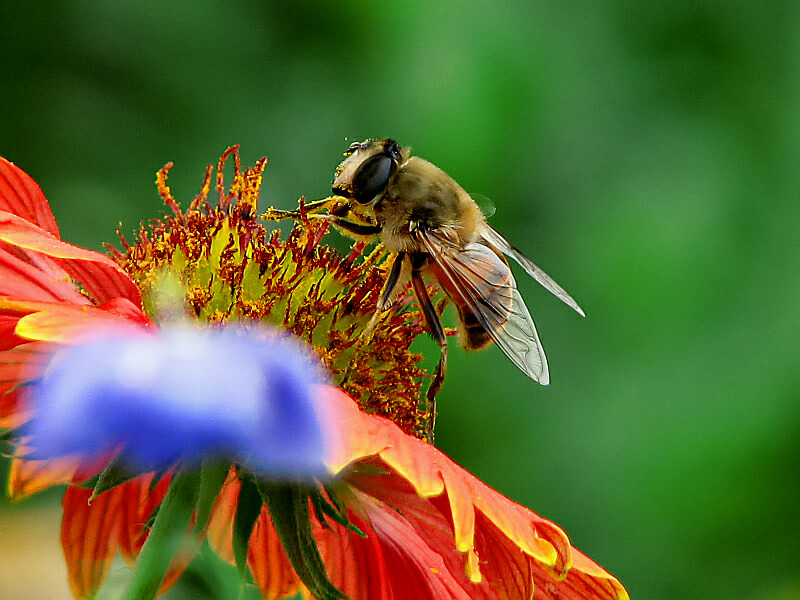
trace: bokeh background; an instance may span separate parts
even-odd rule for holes
[[[531,2],[276,2],[249,0],[195,0],[179,2],[75,0],[5,4],[0,17],[0,153],[26,169],[45,190],[66,240],[96,249],[137,225],[163,210],[153,184],[155,170],[174,160],[170,180],[175,196],[187,202],[198,191],[204,170],[229,144],[240,143],[244,164],[270,157],[261,204],[285,207],[329,193],[332,172],[349,140],[389,135],[445,169],[469,191],[489,197],[498,209],[491,222],[565,286],[586,309],[582,320],[517,270],[520,285],[548,352],[553,383],[546,389],[529,382],[496,348],[467,355],[452,343],[450,369],[441,395],[437,442],[449,455],[494,487],[563,526],[578,546],[619,577],[637,600],[728,598],[783,600],[800,598],[800,141],[800,3],[720,0]],[[0,599],[68,598],[58,545],[59,491],[0,508]],[[178,586],[170,598],[239,596],[226,571],[203,556],[204,584]],[[421,347],[436,357],[433,343]]]

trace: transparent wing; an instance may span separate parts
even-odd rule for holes
[[[494,215],[496,211],[496,207],[492,201],[487,197],[483,195],[479,194],[470,194],[471,197],[475,203],[476,203],[486,219],[490,218]]]
[[[519,293],[509,267],[493,250],[482,244],[472,242],[461,249],[431,231],[418,231],[419,239],[433,259],[437,277],[447,290],[456,293],[467,308],[472,312],[495,343],[514,364],[530,378],[543,385],[549,384],[549,374],[546,358],[533,321]]]
[[[518,249],[514,246],[499,233],[487,224],[484,224],[480,232],[482,236],[488,243],[497,248],[502,252],[513,259],[535,280],[579,314],[584,317],[586,315],[575,300],[544,271],[529,259]]]

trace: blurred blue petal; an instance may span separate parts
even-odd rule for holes
[[[31,401],[35,417],[26,431],[31,435],[36,458],[53,458],[73,453],[95,454],[123,448],[123,456],[137,469],[161,469],[182,457],[190,461],[209,454],[228,456],[260,472],[278,476],[299,477],[323,473],[324,434],[312,401],[313,386],[322,378],[308,353],[303,354],[299,345],[268,332],[239,329],[209,330],[177,328],[153,335],[122,333],[106,336],[62,351],[54,357],[44,376],[31,388]]]

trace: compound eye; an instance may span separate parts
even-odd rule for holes
[[[392,158],[383,154],[379,154],[371,157],[364,161],[354,176],[352,186],[352,194],[354,199],[361,204],[366,204],[372,201],[377,196],[388,186],[389,180],[395,168],[396,164]]]

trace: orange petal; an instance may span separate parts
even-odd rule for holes
[[[76,306],[71,304],[40,302],[14,298],[0,297],[0,313],[10,316],[14,314],[19,315],[14,331],[15,335],[24,339],[65,344],[73,343],[87,334],[101,330],[117,330],[122,327],[129,327],[150,322],[139,309],[133,307],[127,315],[120,308],[120,303],[129,301],[121,300],[113,305],[116,311],[112,312],[91,306]],[[137,322],[130,318],[129,314],[134,311],[141,316]]]
[[[57,259],[60,265],[92,294],[99,304],[116,297],[128,298],[136,304],[141,302],[139,291],[135,284],[118,264],[105,255],[69,244],[22,218],[4,211],[0,211],[0,239],[10,245]]]
[[[31,460],[23,458],[16,458],[12,460],[10,468],[8,487],[9,496],[12,501],[16,501],[53,486],[65,483],[73,483],[87,480],[103,470],[113,457],[113,452],[102,456],[83,457],[75,455],[57,459],[43,460]],[[26,446],[19,445],[16,451],[18,457],[23,457],[31,450]]]
[[[453,462],[436,448],[405,434],[391,421],[361,412],[352,400],[336,388],[326,388],[324,394],[335,417],[341,437],[333,443],[327,462],[332,472],[339,473],[347,464],[376,455],[413,486],[421,497],[435,497],[447,491],[455,529],[455,547],[462,553],[474,547],[474,512],[477,508],[523,551],[543,563],[566,570],[570,564],[569,543],[566,534],[553,524],[490,488]]]
[[[336,388],[323,388],[322,393],[339,436],[331,445],[327,460],[330,470],[363,495],[356,508],[367,512],[373,528],[379,523],[403,529],[400,525],[362,499],[367,498],[399,512],[423,539],[435,544],[435,552],[445,557],[451,576],[467,589],[473,598],[478,592],[468,582],[489,586],[496,598],[528,598],[537,584],[536,598],[543,589],[552,590],[541,598],[628,598],[625,590],[617,580],[571,547],[563,530],[484,484],[433,447],[407,435],[388,420],[361,412],[353,401]],[[450,532],[444,530],[440,517],[449,523]],[[414,542],[407,550],[423,552]],[[458,581],[459,569],[466,581]],[[436,507],[440,518],[430,511]]]
[[[259,589],[263,598],[267,600],[283,598],[296,594],[302,586],[284,551],[266,507],[262,506],[262,512],[253,529],[248,550],[248,563],[255,582]],[[211,548],[225,561],[233,564],[235,559],[232,544],[234,523],[240,489],[240,484],[235,470],[232,468],[214,504],[207,531],[207,539]]]
[[[80,599],[93,597],[103,584],[108,574],[108,570],[118,548],[125,559],[132,563],[142,548],[148,533],[146,523],[164,497],[170,479],[167,475],[151,488],[153,474],[148,474],[106,491],[89,502],[93,490],[72,486],[67,488],[63,501],[64,513],[62,524],[62,544],[73,594]],[[199,544],[187,543],[181,549],[171,565],[158,593],[163,593],[174,584],[194,557]]]
[[[46,301],[69,302],[77,304],[90,304],[89,300],[78,291],[68,274],[50,259],[38,261],[35,265],[5,249],[2,244],[0,248],[0,295],[13,296],[28,299]]]
[[[170,480],[169,476],[164,477],[153,486],[153,474],[147,474],[127,482],[119,487],[124,487],[124,494],[120,510],[119,519],[121,523],[120,544],[120,551],[124,559],[132,564],[140,552],[148,534],[147,523],[153,512],[165,497]]]
[[[29,460],[16,458],[11,461],[8,485],[9,498],[13,501],[17,501],[55,485],[70,482],[80,467],[80,461],[76,458],[65,458],[53,460]]]
[[[353,523],[369,536],[365,539],[332,523],[333,533],[321,529],[316,532],[331,579],[344,593],[360,600],[381,600],[393,598],[414,598],[418,600],[433,600],[441,598],[468,600],[493,600],[486,584],[472,584],[465,574],[460,555],[453,550],[452,528],[447,521],[429,502],[420,499],[409,485],[407,500],[391,493],[395,505],[390,505],[368,494],[353,490],[352,505],[357,508],[352,515]]]
[[[217,498],[214,503],[207,528],[206,536],[210,546],[225,562],[234,563],[233,538],[233,528],[240,489],[240,484],[235,470],[231,469]]]
[[[156,484],[152,485],[154,474],[147,474],[130,481],[114,489],[120,489],[123,496],[117,517],[120,522],[119,547],[123,558],[130,564],[134,563],[146,540],[150,530],[145,525],[165,496],[171,479],[171,475],[164,476]],[[188,535],[174,558],[159,589],[159,594],[166,592],[177,581],[194,558],[199,547],[198,541]]]
[[[8,211],[40,227],[56,237],[60,237],[57,224],[42,190],[28,174],[5,158],[0,157],[0,210]]]
[[[124,495],[121,486],[99,496],[89,503],[92,490],[71,486],[66,490],[62,503],[64,511],[61,532],[61,541],[67,567],[70,586],[74,595],[78,600],[93,598],[102,585],[106,578],[118,546],[118,537],[120,528],[119,507]]]
[[[21,404],[21,385],[38,376],[50,360],[52,352],[52,347],[46,344],[35,342],[17,346],[13,349],[0,351],[0,428],[12,428],[18,426],[28,419],[28,413]]]
[[[253,529],[248,550],[248,563],[255,582],[265,600],[275,600],[295,595],[300,590],[302,586],[284,551],[276,530],[269,515],[267,508],[263,505],[262,512]]]
[[[562,595],[553,597],[569,599],[581,599],[590,598],[600,600],[629,600],[628,593],[619,581],[589,558],[577,550],[573,548],[573,567],[568,573],[564,581],[555,586]],[[545,586],[552,585],[552,579],[542,577],[540,585]],[[536,576],[536,581],[540,582],[540,577]]]

